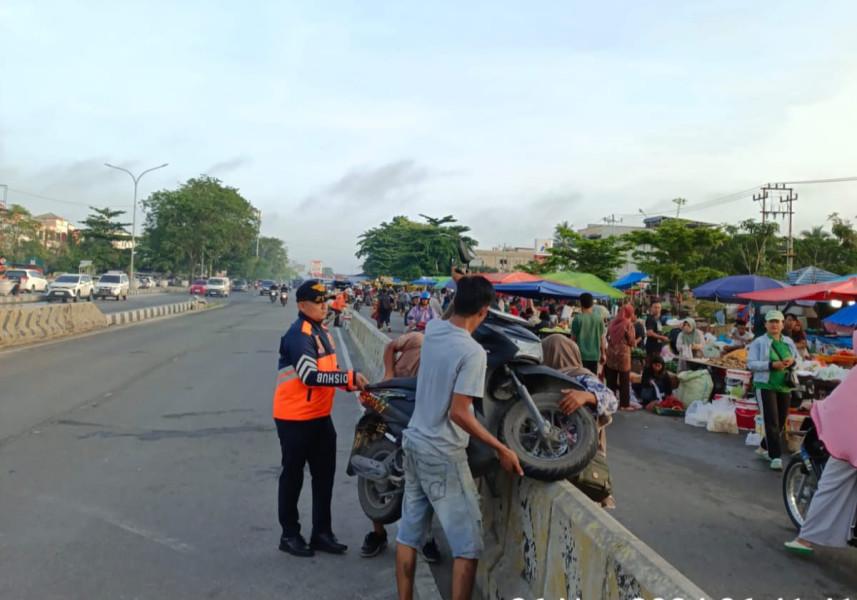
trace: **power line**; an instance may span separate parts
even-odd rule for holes
[[[93,203],[86,203],[60,199],[33,193],[22,190],[16,188],[8,187],[9,191],[26,196],[48,201],[71,205],[82,206],[91,207]],[[108,205],[109,208],[121,208],[125,205]]]
[[[850,177],[837,178],[827,179],[811,180],[801,181],[790,181],[780,182],[781,184],[792,185],[808,184],[831,183],[854,181],[857,181],[857,176],[852,176]]]

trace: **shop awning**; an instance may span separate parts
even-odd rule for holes
[[[521,271],[513,271],[515,272],[503,273],[477,273],[484,277],[493,284],[542,281],[546,278]]]
[[[857,303],[843,308],[827,318],[823,319],[823,322],[848,327],[857,327]]]
[[[775,304],[798,300],[817,301],[840,300],[848,301],[857,298],[857,277],[844,281],[836,281],[775,289],[750,293],[738,294],[739,298],[760,302]]]

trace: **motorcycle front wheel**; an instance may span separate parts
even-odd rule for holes
[[[379,482],[358,476],[358,497],[361,507],[368,518],[385,525],[394,523],[401,518],[403,495],[403,487],[389,481]],[[398,450],[397,445],[384,437],[379,437],[365,452],[361,452],[362,456],[381,462],[385,461],[389,456]]]
[[[560,392],[532,393],[533,400],[540,414],[551,426],[552,430],[547,439],[543,440],[524,400],[515,402],[505,414],[500,425],[499,438],[517,454],[525,475],[543,481],[555,481],[575,476],[590,462],[596,453],[598,440],[597,425],[591,412],[584,406],[567,416],[557,406],[564,395]]]
[[[803,525],[812,499],[817,489],[818,483],[814,470],[807,470],[800,455],[795,455],[788,464],[783,473],[783,497],[788,516],[796,528],[800,529]]]

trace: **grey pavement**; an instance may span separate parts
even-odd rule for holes
[[[0,354],[0,599],[243,598],[383,599],[396,597],[393,552],[389,551],[372,560],[359,558],[359,547],[369,527],[357,500],[355,481],[343,473],[359,408],[354,394],[337,393],[333,416],[339,435],[333,530],[351,548],[346,556],[319,555],[310,559],[298,559],[277,551],[276,490],[280,455],[271,413],[279,337],[297,313],[293,303],[285,309],[253,294],[231,297],[226,308],[155,321]],[[308,477],[301,503],[302,521],[308,535],[310,498]]]
[[[782,545],[797,534],[786,514],[782,497],[782,476],[754,457],[753,448],[744,445],[744,435],[716,434],[684,424],[683,420],[642,412],[617,413],[607,431],[609,461],[617,506],[611,515],[714,598],[848,598],[857,599],[857,549],[819,549],[811,560],[793,556]],[[393,331],[385,334],[392,338],[403,333],[403,318],[394,312],[391,321]],[[433,569],[442,591],[447,577],[442,570]],[[368,319],[369,310],[363,308],[361,314]]]

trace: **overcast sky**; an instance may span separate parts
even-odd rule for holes
[[[625,224],[641,224],[640,209],[651,215],[672,211],[671,197],[687,197],[686,216],[716,222],[733,222],[759,214],[749,195],[711,206],[710,202],[764,183],[857,175],[857,1],[819,1],[489,2],[253,1],[150,0],[135,2],[1,0],[0,11],[0,183],[10,186],[8,201],[80,222],[90,205],[130,208],[133,186],[129,176],[102,166],[107,161],[138,171],[169,161],[169,166],[142,179],[140,197],[206,172],[235,187],[262,212],[262,234],[283,238],[297,262],[320,260],[344,274],[360,271],[354,248],[358,234],[397,214],[453,215],[471,228],[481,247],[531,244],[565,220],[580,228],[614,214]],[[799,186],[797,230],[823,224],[831,211],[857,217],[857,182]]]

